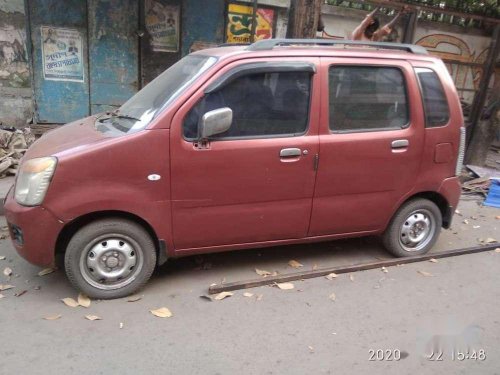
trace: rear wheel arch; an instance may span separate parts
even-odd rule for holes
[[[140,217],[129,212],[123,211],[109,210],[111,211],[99,211],[85,214],[67,223],[63,228],[59,234],[56,242],[55,251],[56,256],[65,253],[68,243],[77,231],[86,225],[96,220],[101,219],[117,218],[129,220],[137,224],[138,224],[146,230],[150,236],[155,246],[156,253],[159,264],[162,264],[166,258],[166,254],[162,254],[165,250],[162,245],[161,242],[153,228],[147,221]]]
[[[451,221],[453,214],[452,209],[449,204],[445,197],[440,194],[436,192],[430,191],[416,193],[409,197],[398,206],[393,215],[404,205],[408,202],[415,199],[420,198],[426,199],[431,201],[436,204],[440,211],[443,219],[442,224],[442,228],[448,229],[451,225]]]

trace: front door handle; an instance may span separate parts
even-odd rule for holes
[[[402,139],[398,140],[394,140],[391,144],[391,146],[394,150],[395,149],[407,148],[409,145],[409,141],[406,139]]]
[[[302,151],[298,148],[285,148],[280,151],[280,158],[287,158],[300,157],[302,153]]]

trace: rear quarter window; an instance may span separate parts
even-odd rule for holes
[[[442,85],[437,74],[433,70],[426,68],[417,68],[416,71],[420,85],[424,107],[426,122],[426,127],[437,127],[446,125],[449,120],[449,111],[448,102]]]

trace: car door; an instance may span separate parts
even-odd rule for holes
[[[424,142],[424,121],[421,101],[410,99],[421,98],[412,65],[404,61],[383,59],[346,59],[322,58],[321,72],[322,82],[322,117],[320,127],[320,156],[309,236],[316,236],[347,233],[375,232],[383,229],[401,200],[414,186],[418,174]]]
[[[234,63],[224,67],[178,110],[171,124],[171,174],[173,237],[176,250],[195,249],[226,245],[237,245],[269,241],[301,238],[306,236],[309,224],[315,179],[315,158],[318,154],[319,84],[316,72],[320,61],[316,58],[276,59],[254,59]],[[197,137],[200,118],[208,111],[228,107],[233,111],[233,121],[228,131],[210,138],[207,142],[199,142]]]

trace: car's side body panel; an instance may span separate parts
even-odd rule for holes
[[[172,207],[174,242],[176,250],[184,252],[201,247],[290,239],[299,239],[307,236],[315,178],[314,161],[318,151],[318,134],[320,83],[317,74],[313,76],[309,123],[306,133],[302,135],[280,136],[257,138],[230,139],[210,142],[204,147],[197,147],[195,142],[183,139],[182,126],[187,113],[203,95],[204,85],[181,107],[174,117],[171,126],[171,152],[172,188]],[[282,159],[279,152],[284,149],[299,149],[302,153],[299,157]],[[311,63],[319,68],[319,59],[315,58],[278,59],[277,61],[299,61]],[[232,63],[224,67],[214,76],[213,80],[240,65]],[[245,64],[261,62],[272,63],[273,59],[246,59]]]
[[[255,247],[310,242],[383,233],[394,212],[409,198],[423,192],[439,193],[450,207],[457,207],[460,191],[455,169],[463,120],[457,93],[443,63],[434,57],[389,51],[373,51],[369,49],[284,48],[268,51],[248,52],[238,46],[203,51],[197,53],[217,56],[220,60],[151,122],[146,130],[116,138],[105,136],[94,129],[95,117],[84,119],[44,136],[26,153],[26,159],[52,155],[58,157],[59,162],[42,206],[25,208],[16,203],[12,191],[5,200],[8,222],[27,228],[26,234],[32,238],[22,246],[15,245],[20,254],[32,263],[46,265],[53,262],[56,241],[65,228],[84,216],[102,212],[126,213],[139,217],[151,227],[157,239],[165,242],[169,257]],[[204,150],[182,137],[183,118],[203,95],[203,89],[220,76],[234,67],[251,61],[307,61],[318,68],[313,80],[308,131],[301,136],[213,141]],[[368,64],[397,66],[404,74],[408,91],[410,126],[403,129],[362,133],[332,133],[329,128],[328,69],[331,64]],[[436,71],[444,86],[450,109],[450,122],[442,127],[426,129],[419,85],[414,72],[414,67],[427,67]],[[292,161],[280,160],[280,149],[297,148],[307,153]],[[410,144],[406,149],[391,150],[391,141],[406,139]],[[44,219],[44,227],[37,229],[30,224]]]
[[[130,136],[119,138],[108,144],[88,146],[78,154],[65,155],[59,154],[62,161],[58,166],[43,205],[62,221],[67,224],[82,216],[103,211],[113,211],[129,213],[141,218],[153,228],[158,238],[166,241],[168,250],[173,250],[171,238],[169,144],[169,129],[162,130],[147,130]],[[159,175],[160,179],[149,179],[149,175]]]
[[[417,83],[410,63],[398,60],[365,59],[361,62],[357,59],[323,58],[321,71],[322,77],[322,116],[320,128],[320,157],[309,236],[366,231],[383,231],[388,220],[392,216],[394,202],[414,188],[418,176],[424,139],[422,103],[412,99],[419,96]],[[336,66],[365,66],[398,68],[404,75],[409,103],[409,112],[410,122],[408,127],[403,129],[344,133],[333,133],[329,128],[329,94],[328,69]],[[409,143],[408,147],[392,149],[392,141],[404,140]]]

